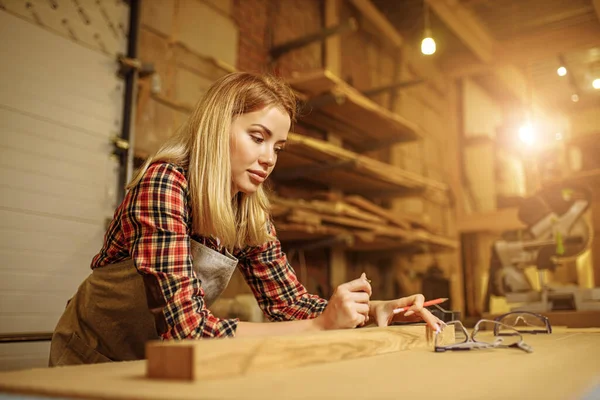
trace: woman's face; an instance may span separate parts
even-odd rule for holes
[[[230,141],[232,180],[232,195],[242,192],[249,194],[254,193],[270,174],[275,166],[278,154],[284,147],[291,125],[290,116],[278,107],[266,107],[264,109],[240,115],[232,121]]]

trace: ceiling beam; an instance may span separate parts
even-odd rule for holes
[[[397,47],[401,47],[404,41],[402,37],[395,28],[389,21],[375,6],[370,0],[351,0],[352,4],[361,12],[364,17],[368,20],[389,40]]]
[[[425,0],[428,5],[438,16],[453,32],[477,57],[482,63],[489,63],[493,61],[494,41],[490,34],[471,12],[459,3],[455,1],[437,0]]]
[[[510,64],[527,65],[536,61],[554,58],[559,54],[592,47],[600,47],[600,24],[594,21],[587,23],[558,29],[548,30],[533,34],[521,36],[517,39],[497,42],[494,54],[494,66],[501,66]],[[450,76],[456,78],[490,73],[490,65],[482,62],[471,54],[464,53],[455,55],[442,63],[442,69]]]
[[[546,115],[548,107],[545,101],[534,94],[528,92],[526,75],[510,61],[501,66],[497,65],[498,61],[505,59],[504,54],[503,44],[496,41],[487,30],[478,18],[457,0],[424,0],[448,27],[473,53],[477,64],[484,67],[485,75],[492,77],[487,79],[492,87],[496,87],[494,92],[502,101],[507,97],[520,103],[542,110]],[[467,67],[464,63],[455,66],[455,71]],[[444,73],[452,72],[443,67]],[[547,42],[544,46],[548,46]]]

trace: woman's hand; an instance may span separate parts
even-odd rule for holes
[[[435,331],[439,331],[446,324],[435,316],[427,309],[423,308],[424,296],[420,294],[416,294],[411,296],[389,301],[374,301],[370,302],[370,309],[369,313],[374,322],[379,326],[386,326],[393,322],[414,322],[422,320]],[[396,314],[393,311],[398,308],[406,308],[403,312]]]
[[[336,288],[327,306],[321,315],[315,319],[322,329],[336,329],[353,328],[365,324],[369,318],[369,300],[372,293],[371,286],[363,273],[360,278],[343,284]]]

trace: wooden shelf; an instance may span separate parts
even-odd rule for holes
[[[364,199],[359,202],[355,201],[357,196],[349,196],[348,200],[334,202],[318,200],[289,199],[277,197],[272,198],[273,215],[279,240],[293,247],[313,247],[315,243],[331,243],[327,239],[336,239],[340,242],[345,242],[349,251],[406,251],[414,253],[425,252],[435,252],[455,250],[458,246],[458,241],[423,229],[420,222],[413,222],[401,215],[388,210],[384,210]],[[362,205],[356,207],[350,203]],[[372,213],[375,208],[378,213]]]
[[[273,173],[273,179],[277,181],[287,181],[297,179],[304,179],[325,184],[348,193],[367,195],[373,197],[378,197],[420,194],[427,192],[435,192],[444,196],[449,188],[445,184],[370,158],[339,147],[324,141],[297,134],[290,133],[288,137],[288,145],[284,154],[279,158],[277,167]]]
[[[308,100],[307,115],[304,122],[326,129],[333,130],[343,136],[346,141],[360,148],[372,149],[389,145],[395,143],[419,140],[423,135],[419,126],[380,106],[327,70],[320,70],[310,73],[298,74],[289,79],[289,84],[296,90],[302,93]]]

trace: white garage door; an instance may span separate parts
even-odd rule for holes
[[[52,331],[68,299],[88,273],[91,259],[101,246],[106,218],[113,215],[117,195],[118,161],[112,157],[111,137],[121,132],[124,82],[116,76],[116,52],[125,53],[128,6],[117,1],[73,0],[36,1],[0,0],[0,328],[0,336],[27,333]],[[47,365],[49,346],[47,342],[0,343],[0,366],[2,370]]]

